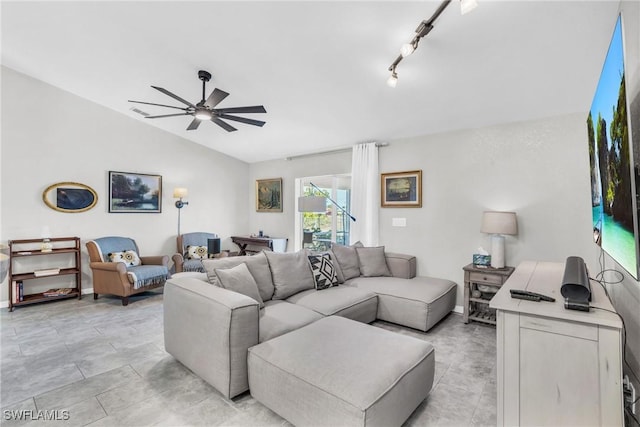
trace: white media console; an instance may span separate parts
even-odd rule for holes
[[[622,323],[601,286],[591,282],[592,299],[590,312],[584,312],[564,309],[564,300],[560,292],[564,270],[564,263],[526,261],[521,263],[491,301],[490,307],[497,310],[497,426],[533,425],[540,426],[579,425],[584,426],[623,426],[622,355]],[[555,297],[555,302],[537,302],[511,298],[510,289],[520,289]]]

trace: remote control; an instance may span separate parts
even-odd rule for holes
[[[551,297],[541,294],[523,290],[511,289],[510,292],[512,298],[528,300],[533,301],[542,301],[555,302],[555,298]]]

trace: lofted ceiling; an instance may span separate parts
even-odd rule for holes
[[[616,18],[618,1],[480,1],[477,10],[461,16],[457,0],[446,9],[414,54],[404,59],[397,68],[399,80],[396,88],[387,87],[388,68],[397,56],[401,45],[410,41],[418,24],[432,15],[440,1],[221,1],[17,2],[1,1],[2,64],[143,122],[250,163],[347,147],[358,142],[381,141],[533,119],[588,110]],[[218,108],[264,104],[268,114],[243,114],[268,123],[262,128],[231,122],[239,131],[228,133],[212,123],[203,123],[196,131],[186,131],[191,117],[148,119],[130,110],[134,106],[150,114],[169,114],[171,109],[127,103],[129,99],[180,106],[178,102],[149,87],[158,85],[194,103],[201,99],[200,68],[213,73],[206,95],[216,87],[230,93]]]

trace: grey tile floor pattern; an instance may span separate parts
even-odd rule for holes
[[[11,313],[6,309],[0,309],[0,424],[8,426],[42,426],[44,417],[59,418],[43,423],[50,426],[290,426],[287,422],[255,400],[247,393],[233,400],[228,400],[165,352],[163,343],[162,290],[130,298],[130,306],[122,307],[119,299],[102,296],[95,302],[89,294],[79,301],[75,299],[18,308]],[[461,315],[451,314],[426,334],[383,322],[374,322],[375,326],[431,342],[436,350],[436,369],[434,386],[429,396],[406,421],[405,426],[496,426],[496,341],[494,327],[475,323],[463,324]],[[22,414],[23,420],[11,419]]]

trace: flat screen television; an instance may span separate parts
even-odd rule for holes
[[[625,65],[622,16],[619,14],[587,120],[591,177],[591,197],[594,241],[620,265],[635,278],[638,279],[639,253],[635,175],[632,159],[631,128],[625,81]]]

